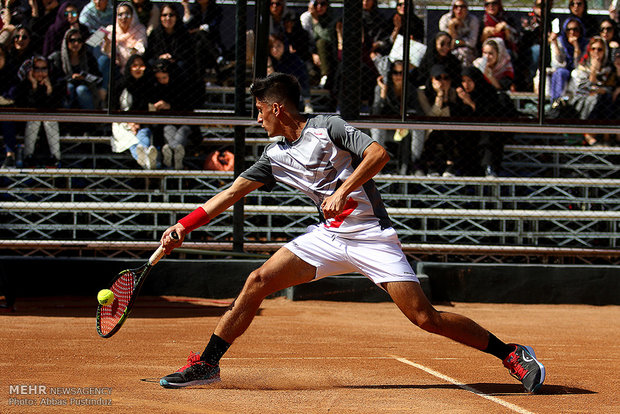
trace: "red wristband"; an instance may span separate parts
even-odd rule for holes
[[[202,207],[198,207],[198,208],[178,221],[185,229],[186,234],[206,224],[210,221],[210,217],[208,215]]]

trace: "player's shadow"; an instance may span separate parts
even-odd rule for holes
[[[522,394],[526,393],[521,384],[489,383],[474,383],[472,384],[466,384],[466,389],[482,395],[496,396]],[[455,384],[426,384],[422,385],[416,384],[379,384],[377,385],[363,385],[341,386],[338,388],[355,389],[464,389]],[[551,384],[544,384],[536,395],[560,395],[583,394],[596,394],[595,391],[574,387]]]
[[[215,300],[196,298],[147,296],[145,297],[138,297],[131,312],[130,319],[141,318],[184,318],[207,317],[221,317],[226,311],[233,300]],[[38,297],[36,298],[22,298],[17,300],[15,304],[16,310],[12,312],[4,311],[2,315],[27,316],[66,317],[74,317],[95,318],[97,307],[96,298],[76,297]]]

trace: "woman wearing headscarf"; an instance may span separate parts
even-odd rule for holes
[[[445,14],[440,18],[439,25],[439,30],[449,33],[452,38],[452,53],[457,56],[464,66],[469,66],[474,59],[476,54],[480,29],[480,22],[477,17],[469,13],[468,8],[468,4],[466,0],[452,0],[451,5],[451,11]]]
[[[60,51],[52,53],[49,58],[53,71],[58,77],[63,79],[67,86],[67,91],[65,107],[70,108],[95,109],[95,100],[99,95],[98,90],[102,77],[99,71],[96,59],[84,44],[85,38],[79,29],[75,28],[71,28],[65,34]]]
[[[519,34],[516,23],[511,20],[502,5],[502,0],[484,0],[484,6],[483,29],[481,39],[482,42],[490,38],[497,37],[502,38],[508,50],[512,53],[516,52],[517,43]]]
[[[131,55],[138,54],[142,55],[146,52],[147,41],[146,30],[145,26],[140,23],[136,12],[131,3],[127,2],[122,2],[117,8],[116,35],[116,64],[122,74]],[[112,25],[106,27],[109,34],[105,37],[102,49],[107,56],[111,56],[111,47]]]
[[[503,154],[504,134],[487,131],[463,131],[457,141],[459,157],[457,163],[458,168],[466,175],[478,175],[483,174],[488,177],[496,176],[500,166]],[[462,116],[480,119],[496,118],[502,115],[501,105],[497,90],[485,80],[484,76],[478,68],[471,66],[463,68],[461,84],[456,89],[460,103]]]
[[[598,34],[599,25],[598,20],[595,16],[589,14],[588,9],[588,5],[587,0],[569,0],[569,10],[570,14],[566,20],[567,20],[573,17],[579,19],[583,24],[585,28],[584,35],[585,37],[589,38]]]
[[[151,66],[159,59],[164,59],[173,63],[185,73],[181,76],[195,76],[193,48],[191,38],[181,20],[182,20],[175,5],[171,3],[164,3],[161,7],[160,24],[156,27],[148,38],[148,45],[145,56]]]
[[[440,31],[435,36],[432,42],[431,41],[422,59],[418,68],[413,71],[413,81],[416,86],[424,85],[430,77],[430,71],[432,66],[436,64],[441,64],[446,67],[452,79],[453,84],[457,84],[460,80],[461,62],[456,56],[451,53],[452,37],[446,32]]]
[[[580,61],[587,48],[588,42],[588,38],[584,36],[585,28],[582,22],[577,17],[570,17],[564,23],[560,34],[550,33],[549,40],[551,48],[551,67],[554,69],[551,77],[551,99],[555,100],[563,96],[571,72],[575,67],[576,63]]]
[[[45,34],[42,51],[44,56],[48,56],[54,52],[59,51],[62,45],[65,34],[70,28],[75,28],[79,30],[83,38],[87,39],[89,35],[89,30],[86,26],[79,23],[78,19],[79,13],[79,9],[77,5],[69,1],[61,4],[58,10],[55,21],[49,28]]]
[[[473,65],[483,73],[486,80],[498,90],[509,90],[512,84],[514,77],[514,72],[510,56],[502,39],[500,38],[490,38],[483,43],[482,52],[482,56],[473,61]]]

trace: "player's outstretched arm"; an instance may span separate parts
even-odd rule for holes
[[[369,180],[379,173],[389,160],[389,156],[386,150],[379,144],[373,141],[364,151],[362,160],[351,175],[346,180],[332,195],[324,200],[321,207],[324,217],[327,219],[335,217],[343,211],[348,195],[354,190],[360,187]]]
[[[184,217],[175,224],[167,229],[162,235],[161,242],[167,254],[181,245],[186,235],[190,232],[206,224],[213,218],[225,211],[235,203],[245,196],[263,185],[263,183],[246,179],[242,177],[238,177],[231,186],[217,194],[210,199],[191,213]],[[179,239],[174,239],[169,235],[174,231],[179,235]]]

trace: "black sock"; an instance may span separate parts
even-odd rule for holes
[[[231,345],[218,336],[213,333],[209,342],[201,356],[200,360],[203,360],[209,364],[215,366],[219,364],[219,361]]]
[[[512,345],[506,344],[500,340],[494,335],[491,333],[489,333],[489,341],[487,347],[484,352],[491,354],[504,361],[512,351],[513,352],[516,346]]]

